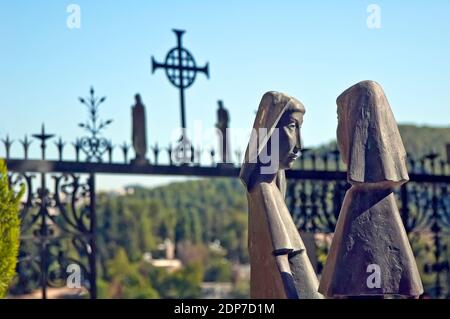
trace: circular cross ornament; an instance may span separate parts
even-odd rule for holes
[[[209,68],[208,63],[202,67],[197,66],[191,53],[182,46],[182,36],[185,31],[181,30],[173,30],[177,38],[177,46],[171,49],[166,56],[164,63],[160,63],[155,60],[153,55],[151,59],[153,73],[159,68],[164,69],[167,76],[171,84],[178,88],[180,93],[181,122],[182,134],[177,146],[173,151],[173,162],[177,162],[181,161],[183,163],[193,162],[193,156],[192,147],[186,135],[185,102],[184,91],[194,83],[198,72],[202,73],[209,77]]]
[[[183,48],[174,48],[168,52],[165,62],[166,68],[165,67],[166,74],[170,82],[176,87],[185,89],[192,85],[195,80],[196,74],[196,64],[194,59],[190,52]]]

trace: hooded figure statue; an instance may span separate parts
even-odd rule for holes
[[[251,298],[272,298],[276,299],[289,298],[322,298],[318,291],[318,280],[309,259],[303,242],[288,210],[284,200],[286,186],[284,170],[291,168],[301,149],[300,129],[305,111],[304,106],[296,99],[284,94],[276,92],[266,92],[262,98],[255,120],[252,133],[240,174],[240,178],[247,190],[247,195],[249,211],[249,227],[248,242],[251,271]]]
[[[338,113],[337,139],[342,158],[347,167],[347,179],[352,186],[346,193],[337,223],[329,254],[322,274],[319,291],[327,297],[344,297],[398,295],[415,298],[424,292],[415,260],[395,201],[394,188],[406,183],[409,179],[405,162],[406,154],[395,119],[381,86],[374,81],[363,81],[344,91],[337,99]]]

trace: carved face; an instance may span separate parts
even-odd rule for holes
[[[303,145],[302,146],[301,133],[301,126],[303,122],[303,117],[304,113],[298,110],[287,110],[282,116],[277,126],[279,130],[279,169],[290,169],[295,161],[298,157]]]

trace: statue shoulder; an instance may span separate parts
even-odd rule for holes
[[[260,182],[254,186],[250,192],[250,196],[251,195],[263,198],[267,200],[270,200],[270,198],[274,198],[274,192],[277,191],[277,186],[272,183],[264,182]]]

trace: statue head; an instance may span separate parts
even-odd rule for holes
[[[290,169],[298,156],[302,147],[300,131],[305,111],[303,104],[295,98],[282,93],[272,91],[264,94],[259,106],[254,123],[251,137],[246,152],[240,174],[240,178],[249,190],[253,187],[261,175],[265,175],[269,180],[271,176],[278,175],[278,180],[284,180],[284,169]]]
[[[142,104],[141,97],[139,93],[135,94],[135,101],[136,105],[140,105]]]
[[[372,81],[363,81],[351,87],[342,93],[337,99],[338,124],[337,129],[337,140],[343,161],[347,164],[347,171],[348,181],[353,184],[364,183],[385,183],[390,186],[402,184],[409,179],[405,163],[406,154],[394,116],[386,97],[380,85]]]

